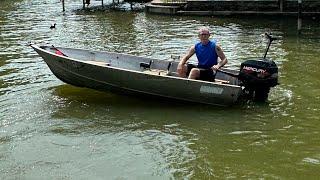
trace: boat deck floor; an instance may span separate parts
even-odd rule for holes
[[[144,69],[143,73],[154,75],[165,76],[171,76],[178,77],[178,74],[175,72],[170,72],[166,70],[154,69]],[[85,61],[86,63],[100,66],[110,66],[110,64],[105,62],[99,61]],[[215,79],[214,83],[226,84],[230,84],[230,81],[219,79]]]

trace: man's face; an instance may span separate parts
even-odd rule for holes
[[[199,38],[201,41],[205,41],[209,39],[210,33],[207,31],[200,31],[199,34]]]

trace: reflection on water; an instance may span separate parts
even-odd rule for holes
[[[142,12],[86,12],[74,10],[82,7],[81,2],[74,0],[68,1],[65,15],[61,11],[61,4],[57,0],[11,1],[5,0],[0,2],[0,156],[0,175],[2,179],[12,178],[47,179],[100,179],[107,176],[113,179],[151,179],[155,178],[168,179],[197,179],[254,178],[279,179],[296,177],[300,179],[306,177],[313,179],[319,176],[319,113],[320,85],[319,78],[319,24],[315,21],[304,21],[304,30],[302,36],[298,38],[295,31],[296,18],[266,18],[258,17],[247,19],[232,17],[198,17],[149,15]],[[171,55],[183,55],[191,45],[197,41],[196,29],[200,26],[209,26],[213,32],[213,36],[222,46],[230,62],[228,66],[236,70],[240,63],[248,59],[262,56],[265,48],[264,40],[259,36],[268,30],[280,38],[271,47],[268,57],[276,61],[280,72],[280,85],[271,90],[268,103],[259,104],[245,101],[232,107],[215,107],[153,98],[111,94],[67,85],[57,79],[42,60],[30,47],[26,46],[28,42],[53,44],[59,46],[119,52],[162,59],[169,59]],[[58,23],[56,29],[49,29],[52,22]]]

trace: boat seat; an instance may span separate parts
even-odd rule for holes
[[[175,63],[173,61],[169,61],[167,68],[167,75],[170,76],[179,77],[179,76],[176,70],[177,70],[177,64],[173,64]]]
[[[104,66],[110,66],[110,63],[108,63],[100,61],[84,61],[87,63],[95,65]]]
[[[139,66],[141,67],[139,68],[150,69],[151,67],[151,65],[153,62],[151,59],[149,63],[144,62],[140,62]]]
[[[173,63],[172,61],[168,61],[168,63],[154,63],[153,59],[152,61],[151,59],[149,63],[145,62],[140,62],[139,65],[143,72],[148,73],[146,74],[161,75],[168,76],[166,75],[172,76],[172,71],[176,72],[175,71],[172,67]]]
[[[178,73],[176,72],[168,72],[167,75],[170,76],[179,77]]]
[[[215,82],[223,84],[230,84],[230,81],[219,79],[215,79],[214,83]]]
[[[148,69],[144,71],[143,72],[147,74],[158,75],[166,76],[167,75],[167,71],[163,70],[155,69]]]

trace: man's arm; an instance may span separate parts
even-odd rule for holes
[[[181,59],[180,63],[178,64],[184,65],[195,52],[195,46],[193,45],[188,51]]]
[[[188,51],[181,59],[177,67],[177,71],[180,77],[184,77],[186,76],[186,72],[187,70],[185,64],[189,59],[195,52],[195,46],[193,45]]]
[[[217,44],[215,49],[218,56],[221,60],[222,61],[218,62],[218,64],[213,66],[214,69],[218,69],[224,66],[228,61],[222,49],[219,45],[218,46]]]

